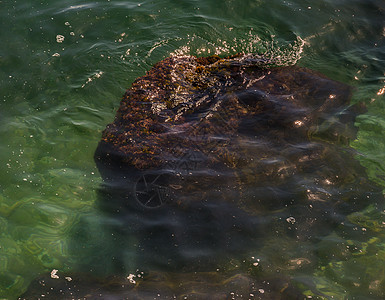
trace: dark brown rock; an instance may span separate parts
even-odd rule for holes
[[[367,200],[381,195],[380,189],[367,180],[365,171],[354,158],[355,152],[348,147],[350,139],[355,138],[354,118],[364,108],[359,105],[350,106],[352,87],[330,79],[318,72],[297,66],[272,67],[271,63],[252,55],[237,55],[229,58],[210,57],[200,58],[189,56],[170,57],[158,63],[142,77],[138,78],[124,95],[114,121],[105,129],[95,154],[95,159],[107,188],[100,209],[118,214],[128,229],[127,234],[134,233],[142,239],[140,253],[157,252],[149,258],[175,268],[193,266],[196,261],[207,270],[210,261],[215,265],[227,260],[227,255],[244,253],[263,244],[263,237],[270,234],[288,236],[301,240],[311,240],[328,233],[345,219],[345,215],[369,205]],[[215,255],[220,249],[225,255]]]
[[[211,186],[220,186],[221,195],[233,195],[235,190],[242,193],[248,185],[259,186],[272,181],[278,186],[299,175],[313,181],[315,173],[324,172],[319,180],[345,181],[351,170],[346,166],[339,168],[340,155],[352,157],[342,145],[348,145],[349,140],[355,137],[354,119],[358,106],[348,109],[352,90],[349,86],[329,79],[317,72],[305,68],[294,66],[267,68],[262,59],[244,55],[239,55],[223,59],[216,56],[203,58],[188,56],[170,57],[158,63],[144,76],[137,79],[123,97],[114,122],[106,127],[94,158],[106,183],[132,177],[133,195],[145,206],[156,207],[171,199],[182,202],[183,194],[190,196],[198,191],[202,199]],[[332,168],[320,169],[327,157],[338,162]]]
[[[95,154],[95,159],[105,183],[105,188],[101,194],[100,209],[121,221],[114,232],[114,238],[132,235],[137,236],[138,268],[165,270],[182,277],[193,272],[210,272],[228,264],[233,259],[243,259],[259,249],[265,254],[266,261],[262,274],[247,274],[259,282],[276,275],[276,270],[291,272],[316,268],[317,261],[310,247],[299,247],[297,242],[310,243],[329,233],[342,223],[349,227],[346,215],[383,200],[381,189],[367,179],[365,171],[354,158],[356,154],[348,142],[356,136],[355,116],[364,110],[363,106],[350,104],[352,88],[345,84],[329,79],[318,72],[297,66],[274,67],[262,58],[251,55],[237,55],[229,58],[210,57],[198,58],[192,56],[170,57],[158,63],[142,77],[138,78],[124,95],[114,121],[105,129]],[[284,238],[287,242],[285,249],[293,251],[284,254],[274,253]],[[297,299],[296,289],[287,289],[287,299]],[[277,287],[270,292],[276,296],[285,288]],[[271,241],[272,250],[264,244],[266,240]],[[183,291],[178,289],[177,296],[183,295]],[[213,276],[214,285],[218,283]]]

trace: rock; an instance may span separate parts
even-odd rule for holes
[[[306,195],[310,204],[320,198],[329,198],[328,187],[358,180],[363,170],[358,163],[354,163],[351,150],[340,145],[348,145],[349,140],[355,138],[354,117],[361,108],[357,105],[349,108],[352,89],[345,84],[331,80],[319,73],[305,68],[295,66],[268,68],[262,58],[249,55],[237,55],[222,59],[216,56],[198,58],[191,56],[170,57],[156,64],[145,76],[138,78],[124,95],[114,121],[105,129],[95,154],[96,163],[105,182],[128,187],[137,202],[145,207],[158,207],[167,202],[182,204],[207,198],[210,191],[232,201],[235,192],[242,201],[248,202],[250,186],[259,196],[252,205],[247,204],[246,210],[254,210],[255,204],[269,209],[278,203],[261,199],[276,198],[265,186],[274,181],[274,186],[287,189],[286,185],[301,181],[302,190],[295,191]],[[314,189],[303,188],[308,184],[312,185],[316,182],[327,189]]]
[[[261,57],[250,55],[238,55],[227,58],[183,56],[169,57],[158,63],[142,77],[138,78],[124,95],[114,121],[106,127],[95,153],[95,160],[105,184],[100,193],[100,210],[118,220],[110,229],[118,241],[133,234],[136,238],[137,262],[131,268],[167,270],[179,274],[194,272],[210,272],[229,263],[233,259],[241,259],[260,249],[271,263],[265,264],[264,275],[255,275],[260,279],[271,275],[278,269],[288,272],[315,266],[314,255],[309,249],[298,254],[287,253],[279,259],[272,258],[275,250],[265,251],[264,243],[267,237],[278,240],[282,237],[289,237],[291,242],[287,249],[298,249],[298,241],[310,243],[331,233],[349,214],[366,206],[383,200],[381,189],[367,179],[365,171],[354,158],[355,152],[349,146],[349,141],[355,138],[356,130],[354,123],[356,115],[364,111],[364,106],[349,104],[353,89],[345,84],[329,79],[318,72],[297,66],[273,67]],[[116,249],[115,257],[124,257],[124,250]],[[284,267],[275,265],[280,260]]]

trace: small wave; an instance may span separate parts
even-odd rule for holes
[[[202,47],[194,51],[190,45],[196,37],[193,36],[188,42],[171,53],[171,56],[181,56],[192,55],[209,54],[223,56],[238,53],[248,53],[237,60],[242,60],[243,64],[258,65],[267,67],[276,66],[286,66],[295,65],[301,58],[304,52],[305,42],[300,36],[297,36],[296,40],[287,45],[279,45],[277,40],[265,41],[261,40],[257,35],[249,36],[248,41],[243,41],[243,47],[236,48],[232,46],[224,41],[219,45],[212,45],[215,49],[211,50],[209,45],[206,47]],[[161,45],[158,43],[157,48]]]

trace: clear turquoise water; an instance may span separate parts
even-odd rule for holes
[[[358,152],[357,159],[365,166],[370,179],[385,187],[385,3],[379,0],[333,1],[264,1],[260,0],[248,1],[98,1],[8,1],[0,1],[0,285],[0,297],[12,299],[24,292],[32,280],[55,269],[63,271],[85,270],[92,272],[112,269],[116,247],[127,247],[124,260],[128,265],[135,257],[130,248],[131,237],[116,242],[104,225],[115,222],[101,214],[95,204],[101,180],[92,157],[103,130],[113,119],[121,96],[136,78],[143,75],[155,63],[171,54],[211,55],[216,54],[224,56],[240,52],[269,52],[285,61],[299,59],[298,64],[320,71],[329,77],[356,87],[353,100],[367,103],[368,112],[358,118],[359,135],[352,145]],[[365,235],[359,237],[346,235],[343,240],[332,232],[318,246],[318,252],[329,251],[312,269],[286,271],[291,275],[312,283],[313,289],[338,299],[364,299],[370,297],[381,299],[385,293],[385,217],[383,211],[369,208],[349,217]],[[277,266],[296,256],[297,248],[291,245],[292,252],[285,257],[275,253]],[[265,253],[281,242],[272,240],[266,242]],[[348,255],[341,254],[348,248],[355,250]]]

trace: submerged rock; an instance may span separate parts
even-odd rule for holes
[[[204,200],[209,191],[217,190],[221,197],[233,199],[236,191],[238,205],[249,201],[248,188],[263,189],[252,195],[252,204],[248,203],[244,208],[254,210],[255,204],[271,207],[264,194],[269,194],[269,199],[273,196],[267,188],[272,181],[275,187],[301,181],[302,190],[297,192],[306,193],[310,202],[321,197],[330,198],[327,191],[329,187],[355,181],[355,174],[363,172],[357,163],[352,162],[350,150],[340,145],[347,145],[350,139],[355,137],[354,119],[359,107],[348,108],[352,90],[349,86],[329,79],[317,72],[305,68],[294,66],[268,68],[263,59],[246,54],[222,59],[216,56],[200,58],[189,56],[170,57],[158,63],[144,76],[137,79],[123,97],[114,122],[106,127],[95,154],[96,163],[105,182],[123,182],[124,186],[132,188],[132,196],[145,207],[157,207],[169,201],[183,205],[193,200]],[[317,181],[317,186],[325,186],[326,192],[319,188],[309,191],[308,184],[313,185]]]
[[[95,159],[106,186],[100,193],[100,209],[120,221],[110,227],[115,239],[131,235],[136,236],[136,242],[126,247],[135,247],[139,257],[128,267],[123,258],[121,264],[127,270],[131,268],[168,270],[182,274],[193,272],[210,272],[234,259],[241,260],[260,249],[266,260],[263,276],[274,276],[277,269],[292,272],[297,269],[314,267],[316,263],[313,252],[295,243],[284,248],[297,248],[291,253],[279,254],[264,244],[266,240],[290,238],[294,241],[310,242],[328,234],[352,212],[356,211],[382,198],[381,190],[367,180],[364,170],[354,158],[355,152],[348,146],[350,140],[355,138],[354,117],[364,109],[359,105],[350,106],[352,87],[330,79],[315,71],[296,66],[273,67],[262,58],[250,55],[238,55],[227,58],[183,56],[170,57],[158,63],[142,77],[138,78],[124,95],[114,121],[105,129],[95,154]],[[114,257],[124,257],[125,253],[117,247]],[[280,261],[283,266],[278,266],[274,261]]]
[[[364,170],[354,158],[355,152],[348,147],[349,140],[355,138],[356,129],[354,125],[355,116],[365,109],[359,105],[350,106],[351,86],[330,79],[316,71],[296,66],[273,67],[261,57],[250,55],[238,55],[227,58],[183,56],[169,57],[158,63],[142,77],[138,78],[124,95],[114,121],[105,128],[94,157],[107,188],[100,209],[114,213],[118,211],[130,233],[134,232],[142,238],[141,251],[156,251],[156,259],[168,265],[179,256],[185,264],[196,258],[203,266],[202,257],[211,262],[218,250],[238,254],[263,244],[263,235],[274,234],[291,235],[301,240],[308,240],[329,233],[332,227],[342,222],[347,214],[367,205],[367,196],[381,191],[367,180]],[[171,245],[178,245],[178,251]]]

